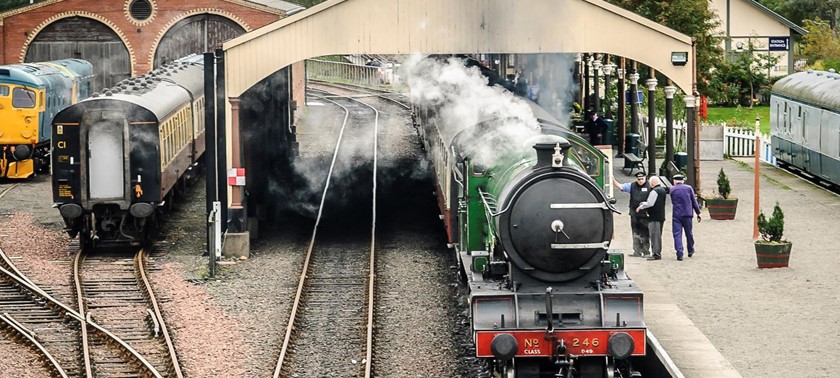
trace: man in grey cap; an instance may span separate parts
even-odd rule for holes
[[[701,222],[701,210],[696,198],[695,192],[691,186],[684,183],[685,178],[682,174],[678,174],[673,177],[674,184],[670,189],[670,193],[672,205],[672,226],[677,259],[679,261],[683,261],[683,252],[682,235],[684,230],[686,236],[688,257],[692,257],[695,251],[692,223],[694,213],[697,214],[698,223]]]
[[[648,196],[650,192],[650,187],[646,179],[645,173],[640,171],[635,174],[636,181],[622,184],[618,183],[613,176],[612,183],[617,189],[630,194],[629,214],[631,219],[631,226],[634,254],[631,256],[642,257],[650,255],[650,241],[648,223],[648,215],[646,211],[641,212],[637,212],[636,209]]]

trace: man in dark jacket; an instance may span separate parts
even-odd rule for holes
[[[590,120],[587,124],[586,128],[589,135],[591,145],[599,145],[603,144],[604,137],[607,131],[608,126],[604,120],[598,116],[598,113],[593,111],[590,116]]]
[[[662,238],[662,231],[665,219],[665,203],[667,194],[658,176],[652,176],[649,181],[651,188],[650,192],[646,201],[642,202],[635,210],[639,212],[647,210],[648,214],[648,227],[649,231],[652,256],[647,260],[661,260]]]
[[[631,228],[633,240],[633,248],[634,252],[632,256],[641,257],[650,255],[650,240],[649,236],[647,212],[636,212],[636,208],[648,197],[650,189],[644,172],[637,172],[635,182],[630,182],[622,184],[618,183],[613,176],[612,183],[617,189],[630,194],[630,199],[629,212],[631,219]]]
[[[685,176],[678,174],[673,177],[674,184],[670,189],[670,193],[672,205],[672,224],[677,260],[682,261],[683,255],[682,232],[685,230],[687,245],[688,257],[692,257],[695,251],[692,220],[695,212],[697,215],[698,223],[701,222],[701,210],[696,198],[695,192],[691,186],[684,184]]]

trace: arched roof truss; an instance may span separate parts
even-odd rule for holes
[[[601,0],[330,0],[224,43],[227,96],[238,97],[249,88],[272,73],[295,62],[318,56],[337,54],[384,54],[515,53],[554,53],[599,52],[622,56],[652,67],[669,78],[685,92],[691,93],[694,68],[692,42],[690,37]],[[671,59],[671,52],[687,52],[688,60],[686,65],[673,65]]]

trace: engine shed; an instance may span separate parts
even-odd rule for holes
[[[211,51],[221,46],[222,42],[262,27],[303,9],[304,8],[288,2],[265,0],[194,0],[184,1],[162,0],[129,0],[98,2],[79,0],[46,0],[0,14],[0,32],[3,42],[0,52],[0,64],[47,61],[68,58],[77,58],[90,61],[94,67],[95,79],[92,90],[101,91],[126,78],[143,74],[160,65],[190,54]]]

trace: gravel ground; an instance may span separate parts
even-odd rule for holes
[[[49,199],[51,195],[49,184],[49,176],[38,176],[29,182],[13,189],[0,199],[0,248],[22,272],[59,300],[65,301],[69,299],[68,281],[70,276],[66,273],[69,266],[66,251],[68,240],[60,229],[61,220],[56,211],[50,208]],[[39,360],[40,354],[21,344],[4,337],[0,343],[0,377],[51,377],[50,373]],[[11,181],[0,182],[0,192],[12,185]]]
[[[265,377],[271,375],[277,358],[302,262],[302,258],[311,233],[312,220],[289,213],[271,217],[277,222],[261,224],[260,238],[252,241],[250,259],[221,261],[216,278],[208,279],[207,258],[200,255],[205,249],[205,218],[204,185],[201,177],[184,195],[190,200],[177,201],[161,236],[161,243],[166,251],[151,258],[151,278],[187,377]],[[382,177],[379,190],[394,196],[382,195],[379,249],[376,271],[380,286],[376,302],[377,314],[375,373],[383,377],[458,377],[470,375],[468,338],[464,303],[456,277],[452,252],[446,249],[431,184],[419,155],[416,135],[404,112],[392,109],[392,113],[383,114],[381,134],[382,162],[390,168]],[[0,201],[0,245],[36,283],[60,292],[69,286],[70,268],[67,253],[68,238],[61,230],[63,224],[56,210],[52,209],[49,176],[40,176],[14,189]],[[302,154],[319,164],[330,162],[321,158],[323,151],[332,152],[334,136],[323,130],[335,130],[337,115],[326,106],[309,107],[299,126]],[[0,363],[0,377],[33,377],[33,354],[3,340],[0,344],[0,354],[5,356]]]

